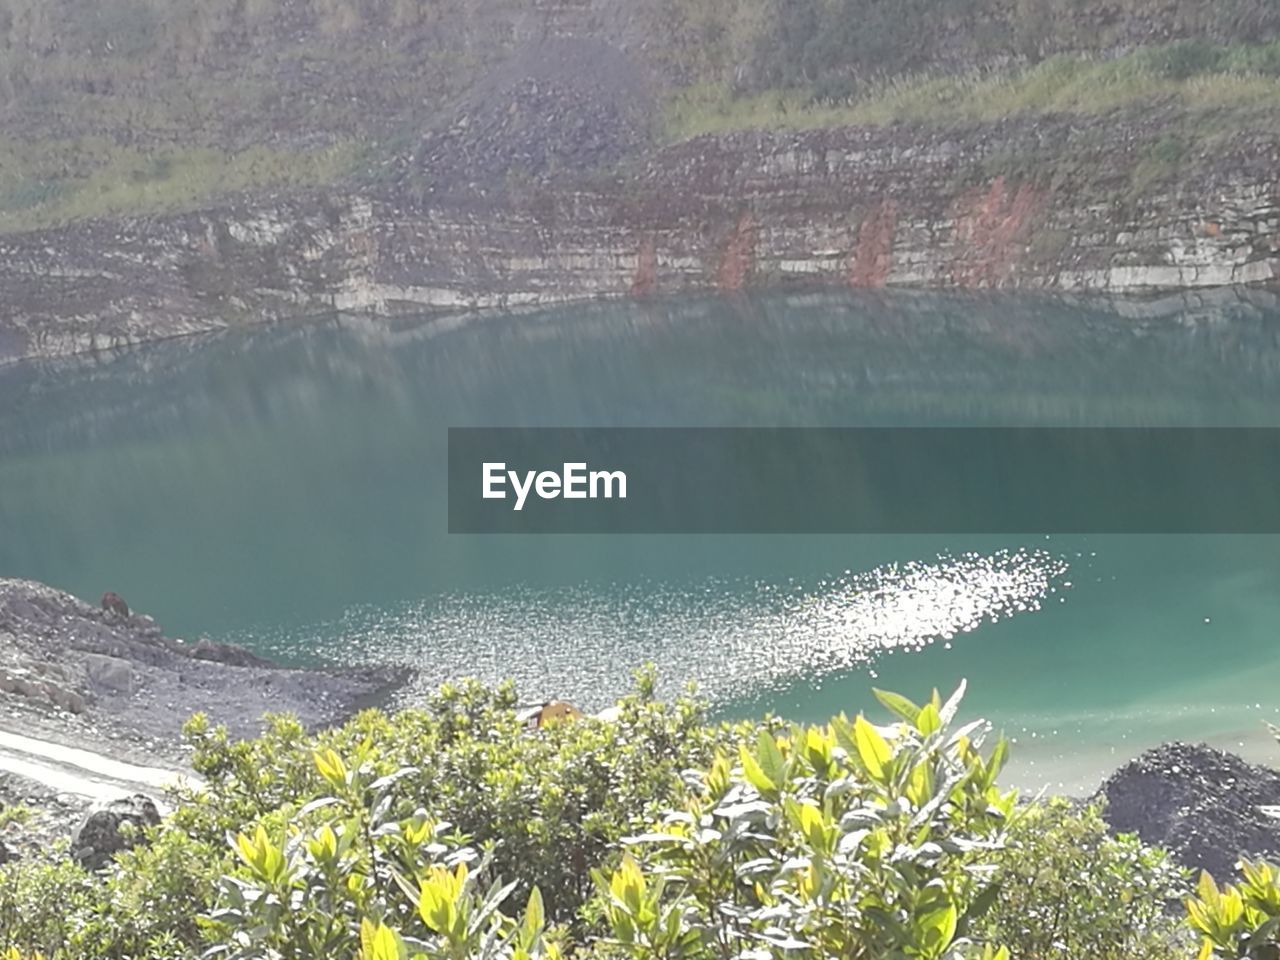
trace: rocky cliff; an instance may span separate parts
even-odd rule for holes
[[[1268,283],[1280,273],[1280,214],[1274,182],[1280,135],[1241,133],[1206,154],[1180,156],[1168,150],[1160,121],[1040,117],[951,130],[899,127],[705,137],[651,152],[618,173],[548,177],[534,183],[467,184],[412,194],[398,185],[241,203],[185,215],[92,222],[0,238],[0,362],[94,350],[238,325],[337,311],[397,312],[520,307],[578,300],[788,284],[1130,291]]]
[[[114,755],[172,756],[181,726],[193,712],[203,712],[238,737],[255,735],[265,712],[290,712],[311,729],[333,724],[378,701],[409,678],[404,670],[373,667],[344,671],[280,667],[239,648],[207,640],[188,643],[165,636],[150,617],[131,613],[123,603],[109,609],[92,607],[69,594],[32,581],[0,578],[0,707],[21,731],[81,745],[111,743]]]

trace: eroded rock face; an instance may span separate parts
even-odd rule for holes
[[[1247,762],[1237,756],[1207,746],[1172,743],[1148,751],[1113,774],[1099,792],[1106,800],[1105,818],[1116,833],[1136,833],[1144,842],[1167,848],[1178,861],[1195,870],[1206,870],[1220,881],[1234,877],[1239,857],[1280,856],[1280,821],[1265,809],[1280,803],[1280,773]]]
[[[158,807],[152,799],[141,793],[129,797],[103,802],[93,807],[73,833],[71,845],[71,857],[85,869],[98,870],[106,867],[117,853],[145,842],[145,828],[158,825],[161,819]]]
[[[1122,118],[1030,117],[944,129],[906,125],[705,136],[667,147],[634,147],[627,89],[585,87],[573,70],[535,76],[515,70],[497,78],[479,105],[463,105],[452,125],[429,134],[388,173],[389,182],[346,193],[276,195],[193,213],[86,222],[0,238],[0,362],[108,350],[141,342],[338,310],[378,314],[526,307],[636,294],[722,291],[794,283],[810,286],[1007,288],[1114,292],[1272,284],[1280,279],[1280,210],[1274,172],[1280,137],[1268,130],[1244,130],[1150,182],[1138,177],[1167,135],[1172,119],[1151,112]],[[583,97],[594,119],[579,128]]]
[[[212,722],[226,724],[234,737],[256,735],[264,712],[293,711],[307,727],[316,728],[340,722],[406,679],[403,671],[375,667],[352,670],[313,670],[282,668],[239,647],[207,640],[192,644],[166,637],[151,618],[133,613],[127,617],[89,605],[66,593],[35,582],[0,578],[0,705],[37,720],[50,715],[65,721],[67,713],[77,714],[77,730],[176,744],[181,724],[194,712],[205,712]]]

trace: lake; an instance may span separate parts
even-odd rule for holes
[[[423,687],[462,674],[516,678],[525,698],[564,697],[596,708],[624,690],[633,667],[654,660],[667,692],[695,679],[723,717],[775,712],[806,721],[873,706],[873,685],[920,697],[968,678],[967,713],[985,715],[1016,741],[1010,777],[1016,784],[1082,793],[1139,750],[1172,737],[1205,740],[1262,759],[1280,759],[1263,720],[1280,721],[1280,537],[1139,535],[797,535],[465,536],[446,533],[445,439],[448,426],[885,426],[899,425],[1280,426],[1280,306],[1267,294],[1117,300],[901,292],[791,295],[601,304],[485,318],[339,319],[164,343],[109,356],[0,368],[0,574],[40,579],[91,600],[113,589],[175,636],[226,639],[292,662],[392,660],[420,667]]]

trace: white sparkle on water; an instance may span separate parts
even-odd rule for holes
[[[392,607],[350,609],[340,622],[312,626],[277,640],[280,646],[296,648],[298,635],[322,638],[310,649],[332,661],[352,663],[389,662],[409,664],[418,670],[418,681],[401,695],[406,702],[447,680],[471,675],[490,683],[509,676],[516,681],[522,699],[563,698],[593,709],[610,703],[630,687],[632,670],[649,660],[658,665],[663,689],[669,693],[694,679],[703,695],[718,703],[759,696],[801,680],[818,684],[824,676],[872,664],[886,650],[920,650],[937,641],[947,644],[984,623],[1039,609],[1046,596],[1060,586],[1068,565],[1064,560],[1038,549],[940,556],[933,561],[890,564],[860,574],[848,571],[811,587],[711,580],[691,589],[651,582],[608,588],[527,589],[448,595]]]

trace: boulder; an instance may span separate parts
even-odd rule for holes
[[[1106,799],[1105,816],[1114,833],[1135,833],[1146,843],[1164,847],[1181,863],[1197,871],[1206,870],[1219,881],[1235,878],[1239,857],[1280,857],[1280,822],[1273,807],[1280,803],[1280,773],[1248,762],[1232,754],[1202,745],[1172,743],[1150,750],[1117,771],[1102,787],[1099,795]]]
[[[84,663],[89,681],[98,689],[125,695],[133,694],[134,689],[134,678],[132,666],[128,661],[115,657],[100,654],[91,653],[84,655]]]
[[[104,593],[101,599],[101,607],[108,615],[117,617],[126,618],[130,617],[130,611],[128,605],[118,594],[109,591]]]
[[[7,848],[3,841],[0,841],[0,865],[2,865],[13,861],[17,859],[17,855]]]
[[[133,847],[145,841],[144,828],[159,825],[161,818],[156,802],[141,793],[127,797],[101,802],[92,807],[71,836],[71,857],[87,870],[100,870],[109,864],[116,853]]]

